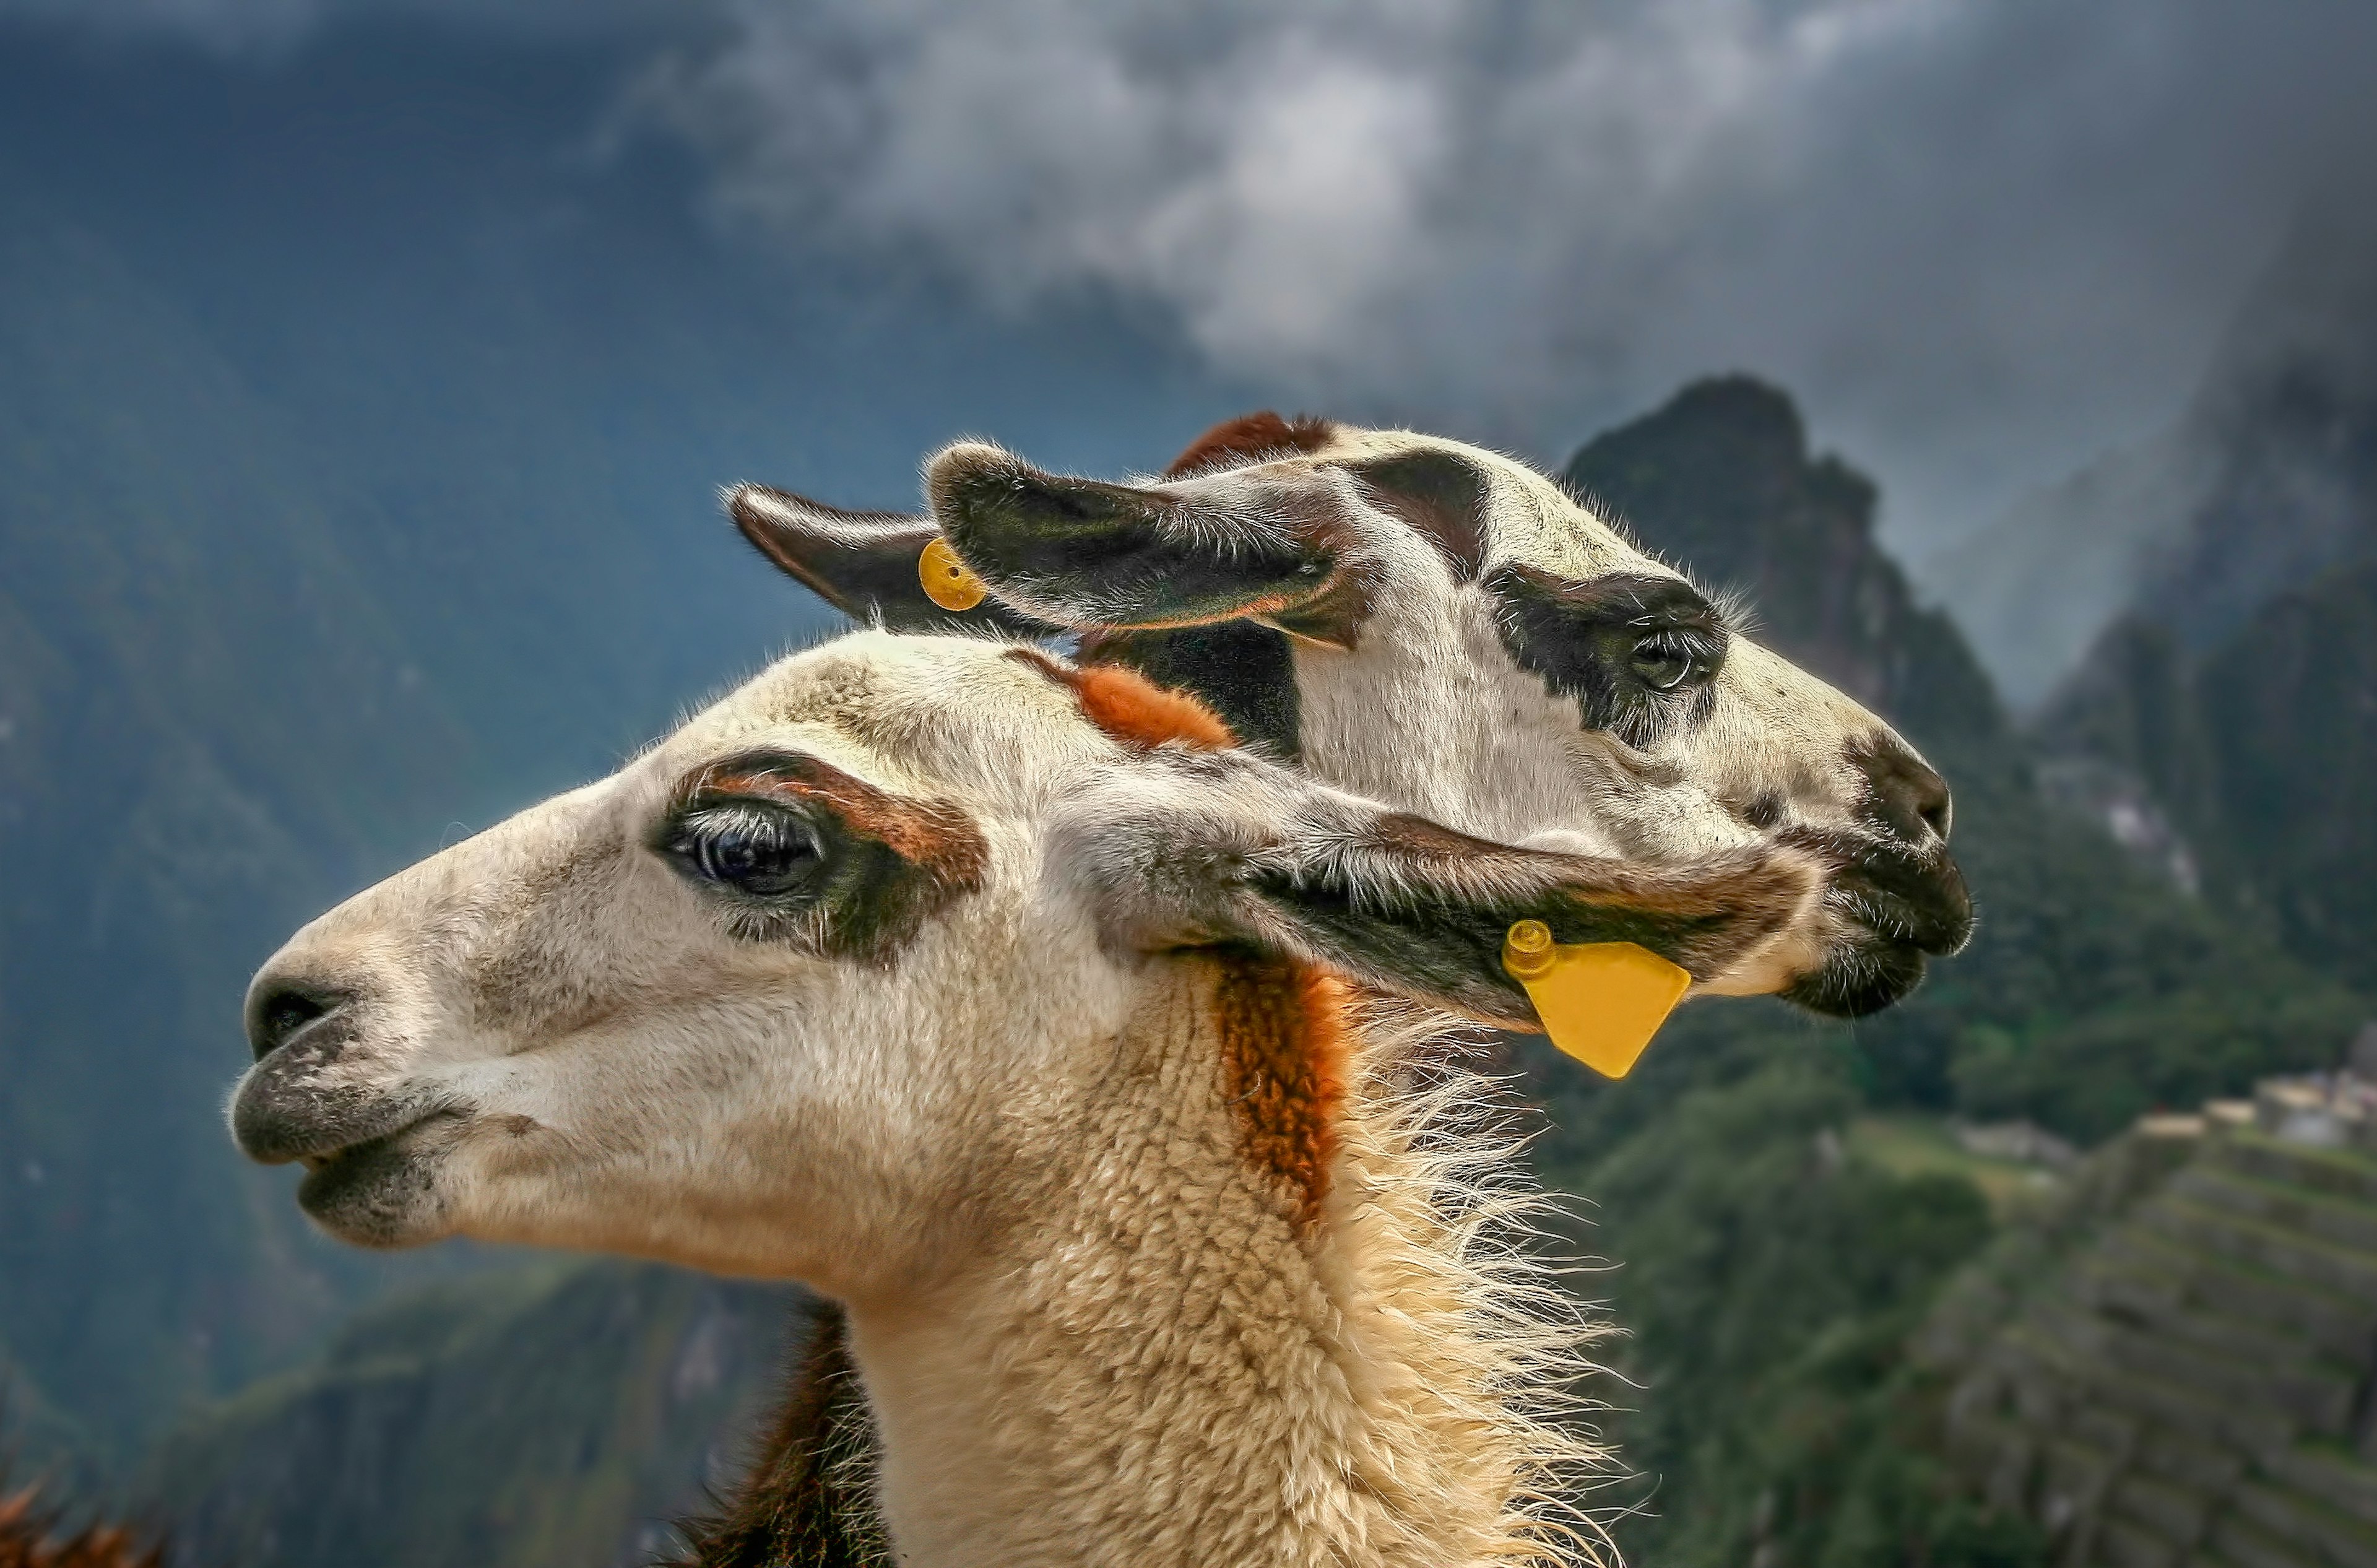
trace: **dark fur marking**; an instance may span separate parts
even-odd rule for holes
[[[1945,780],[1886,730],[1850,742],[1844,749],[1845,761],[1868,783],[1862,814],[1869,824],[1909,844],[1920,846],[1947,840],[1952,824],[1952,801]]]
[[[1501,966],[1501,947],[1510,926],[1523,918],[1543,919],[1560,943],[1633,941],[1707,980],[1786,926],[1807,892],[1807,874],[1796,864],[1756,850],[1710,859],[1677,872],[1490,844],[1409,815],[1387,814],[1375,824],[1368,842],[1342,850],[1345,863],[1319,875],[1305,866],[1260,867],[1250,883],[1266,904],[1305,932],[1317,952],[1381,984],[1430,995],[1483,1021],[1526,1027],[1535,1022],[1523,988]]]
[[[845,1315],[834,1305],[815,1308],[807,1344],[788,1377],[782,1404],[758,1457],[720,1515],[684,1526],[691,1550],[674,1560],[671,1568],[864,1568],[889,1561],[872,1494],[849,1470],[867,1467],[875,1443],[871,1414],[847,1344]],[[870,1456],[854,1467],[845,1462],[857,1454]]]
[[[1498,605],[1497,625],[1505,647],[1520,665],[1541,677],[1551,690],[1576,700],[1584,727],[1609,733],[1639,749],[1648,748],[1676,725],[1702,722],[1713,704],[1714,683],[1702,682],[1685,693],[1660,693],[1644,685],[1629,667],[1633,646],[1645,633],[1666,628],[1703,640],[1713,648],[1712,669],[1722,658],[1727,634],[1714,608],[1686,581],[1654,574],[1618,573],[1585,583],[1572,582],[1523,564],[1506,563],[1489,573],[1484,585]]]
[[[1484,516],[1488,491],[1487,478],[1474,462],[1449,451],[1424,449],[1344,465],[1371,492],[1374,503],[1396,515],[1438,548],[1462,583],[1475,581],[1482,569]]]
[[[1270,457],[1313,453],[1323,449],[1336,438],[1337,427],[1332,421],[1308,414],[1284,418],[1271,410],[1261,410],[1218,424],[1199,437],[1164,470],[1166,478],[1177,478],[1250,463]]]
[[[934,521],[902,514],[844,510],[765,486],[744,484],[726,493],[725,507],[741,534],[779,569],[854,619],[901,630],[946,630],[953,628],[985,628],[1032,636],[1051,629],[989,598],[970,610],[953,613],[935,604],[924,593],[917,563],[923,548],[940,533]],[[805,514],[806,521],[795,521],[787,513]]]
[[[1788,809],[1787,801],[1781,792],[1771,789],[1760,792],[1735,814],[1746,825],[1762,832],[1774,830],[1785,820]]]
[[[1258,748],[1277,760],[1292,763],[1300,760],[1300,708],[1290,638],[1276,629],[1243,621],[1224,621],[1200,627],[1161,630],[1090,632],[1081,637],[1081,655],[1084,663],[1118,664],[1133,669],[1159,686],[1190,692],[1214,712],[1242,743]]]
[[[811,756],[764,750],[723,760],[685,780],[651,845],[663,855],[681,816],[702,806],[744,797],[770,800],[796,809],[816,832],[823,867],[815,897],[784,928],[788,932],[814,936],[820,954],[887,964],[932,916],[957,898],[980,889],[988,856],[988,844],[973,820],[953,805],[898,797]]]

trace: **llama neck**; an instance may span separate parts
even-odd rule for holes
[[[881,1501],[903,1562],[932,1568],[959,1564],[1455,1564],[1515,1556],[1507,1510],[1529,1457],[1501,1418],[1493,1386],[1509,1370],[1481,1345],[1469,1281],[1420,1198],[1408,1158],[1361,1115],[1328,1105],[1329,1127],[1308,1115],[1332,1086],[1279,1054],[1328,1049],[1338,1018],[1308,1016],[1332,999],[1284,971],[1182,964],[1182,989],[1114,1045],[1100,1100],[1038,1130],[1063,1156],[1041,1163],[978,1260],[927,1300],[852,1310],[853,1341],[884,1436]],[[1280,1037],[1248,1039],[1249,1020],[1275,1022]],[[1299,1164],[1320,1154],[1324,1194]]]

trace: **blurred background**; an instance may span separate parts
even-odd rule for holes
[[[1622,1088],[1551,1059],[1525,1063],[1547,1178],[1585,1200],[1605,1271],[1580,1282],[1628,1327],[1609,1424],[1640,1475],[1606,1499],[1636,1561],[1684,1564],[2377,1563],[2377,9],[2319,0],[1741,0],[955,5],[949,0],[0,0],[0,1385],[18,1466],[155,1513],[193,1565],[641,1563],[734,1464],[788,1332],[788,1292],[615,1263],[464,1249],[367,1258],[309,1234],[281,1172],[245,1167],[221,1129],[245,976],[296,924],[345,893],[548,791],[606,771],[685,707],[836,619],[751,557],[717,512],[715,486],[751,478],[854,506],[913,507],[919,458],[968,433],[1077,473],[1157,469],[1210,422],[1265,404],[1485,441],[1568,475],[1670,558],[1749,596],[1768,640],[1895,720],[1951,776],[1982,933],[1909,1004],[1852,1026],[1740,1001],[1690,1008]]]

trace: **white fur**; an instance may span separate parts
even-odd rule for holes
[[[1082,720],[1069,690],[991,643],[863,633],[781,664],[605,782],[540,805],[355,898],[302,930],[257,982],[347,990],[357,1036],[306,1080],[327,1100],[370,1096],[420,1119],[391,1136],[402,1177],[363,1205],[315,1204],[328,1229],[376,1246],[457,1236],[625,1252],[733,1273],[801,1279],[849,1304],[854,1349],[884,1435],[879,1500],[902,1561],[916,1564],[1437,1564],[1565,1561],[1588,1549],[1565,1503],[1601,1459],[1556,1423],[1584,1335],[1511,1237],[1526,1200],[1496,1135],[1445,1121],[1486,1096],[1471,1079],[1415,1080],[1413,1029],[1368,1022],[1356,1031],[1329,1200],[1309,1227],[1273,1175],[1243,1155],[1211,1001],[1217,960],[1129,940],[1130,917],[1104,892],[1126,813],[1279,811],[1260,789],[1197,784],[1172,757],[1131,752]],[[644,844],[676,783],[758,741],[816,756],[891,792],[959,804],[989,842],[989,871],[881,969],[730,938],[712,906]],[[1270,769],[1272,791],[1315,788]]]
[[[1647,864],[1685,864],[1762,838],[1741,809],[1762,796],[1780,802],[1786,824],[1858,832],[1869,784],[1848,755],[1860,745],[1912,749],[1880,717],[1736,629],[1703,724],[1679,729],[1646,751],[1580,724],[1578,706],[1516,663],[1496,628],[1493,599],[1477,582],[1461,582],[1439,548],[1353,483],[1344,464],[1425,452],[1457,456],[1485,478],[1478,577],[1514,562],[1582,584],[1621,572],[1679,578],[1534,469],[1498,453],[1433,436],[1337,425],[1327,448],[1172,480],[1144,479],[1184,527],[1257,529],[1278,543],[1293,542],[1325,494],[1340,569],[1368,581],[1369,608],[1351,649],[1298,638],[1293,652],[1303,766],[1317,778],[1478,836],[1510,844],[1556,832],[1565,844]],[[1796,927],[1694,993],[1758,995],[1785,987],[1856,927],[1857,900],[1812,902]],[[969,442],[949,448],[926,464],[928,494],[962,469],[1022,467],[998,448]]]

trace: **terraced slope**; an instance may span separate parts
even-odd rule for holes
[[[2130,1160],[2134,1179],[2098,1207],[2103,1225],[1982,1348],[1952,1394],[1948,1419],[1951,1451],[1996,1503],[2020,1507],[2056,1534],[2060,1563],[2120,1568],[2377,1568],[2377,1157],[2229,1128],[2142,1154],[2135,1137],[2113,1157]],[[2134,1179],[2139,1163],[2172,1167],[2162,1179]]]

